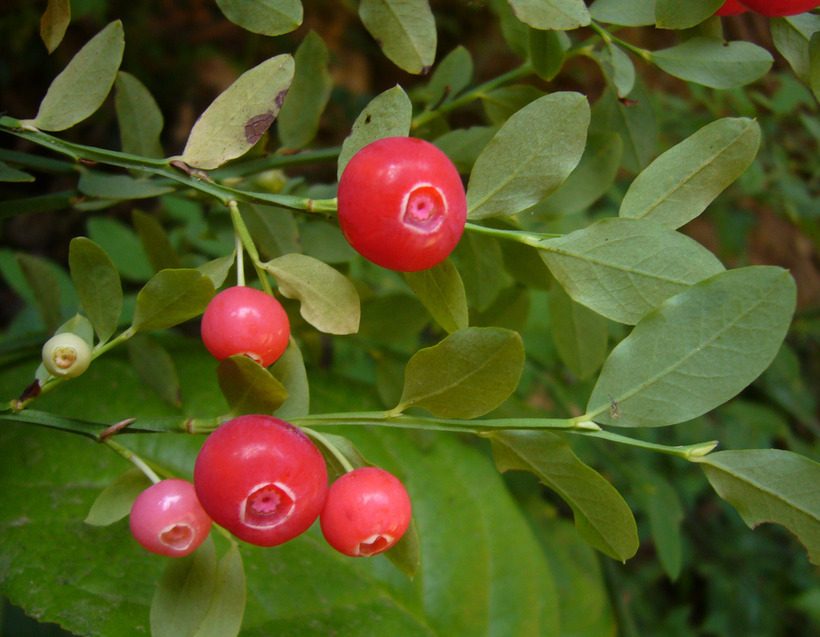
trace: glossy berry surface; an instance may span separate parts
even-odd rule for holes
[[[740,14],[748,11],[747,7],[741,4],[739,0],[726,0],[722,7],[716,11],[716,15],[723,16],[730,16]]]
[[[87,342],[78,335],[66,332],[55,335],[45,343],[42,349],[42,361],[44,366],[49,373],[57,377],[72,378],[80,375],[88,368],[91,360],[91,349]]]
[[[296,537],[309,528],[321,511],[327,491],[327,471],[324,459],[314,444],[297,428],[275,417],[262,415],[246,415],[234,419],[222,425],[209,435],[198,454],[194,470],[194,482],[199,499],[206,512],[219,524],[243,541],[260,546],[276,546]]]
[[[201,324],[201,333],[204,344],[211,354],[219,360],[235,355],[246,355],[265,367],[269,366],[283,354],[288,345],[290,334],[290,326],[286,312],[274,297],[259,290],[243,286],[235,286],[222,291],[213,298],[205,310]]]
[[[432,144],[420,139],[405,137],[392,137],[378,140],[364,147],[349,160],[339,181],[338,198],[338,217],[343,234],[354,249],[370,261],[388,269],[399,271],[419,271],[435,266],[446,258],[456,246],[463,232],[466,220],[466,196],[460,175],[448,157]]]
[[[772,17],[791,16],[807,12],[820,6],[820,1],[816,0],[742,0],[742,3],[750,9],[765,16]]]
[[[133,536],[145,549],[156,554],[173,557],[180,557],[191,553],[206,539],[213,523],[198,501],[193,484],[185,480],[177,479],[167,479],[153,485],[141,493],[133,503],[129,519],[130,528]]]
[[[374,467],[363,467],[343,475],[331,485],[320,519],[322,532],[328,543],[336,550],[351,557],[370,556],[383,552],[395,545],[407,530],[412,514],[410,498],[402,482],[388,471]]]

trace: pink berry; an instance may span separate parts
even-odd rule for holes
[[[375,467],[363,467],[352,471],[339,478],[331,485],[320,517],[321,529],[326,540],[335,550],[352,557],[376,555],[394,546],[407,530],[412,516],[410,497],[401,481],[389,472]]]
[[[723,16],[730,16],[740,14],[749,10],[738,1],[740,0],[727,0],[715,13],[716,15]]]
[[[269,366],[283,354],[288,345],[290,334],[290,327],[287,315],[279,302],[272,296],[254,288],[242,286],[235,286],[222,291],[213,298],[205,310],[201,324],[201,336],[206,347],[219,361],[233,355],[246,355],[265,367]]]
[[[257,546],[276,546],[294,538],[309,528],[319,515],[327,493],[327,471],[324,459],[314,444],[297,428],[272,416],[260,415],[246,415],[234,419],[222,425],[208,436],[198,455],[194,470],[194,484],[202,506],[215,521],[240,539]]]
[[[418,271],[432,267],[444,260],[454,249],[464,230],[466,219],[466,196],[460,175],[448,157],[434,145],[421,139],[405,137],[392,137],[378,140],[366,146],[354,155],[347,164],[340,179],[338,191],[338,216],[342,231],[350,245],[364,257],[383,267],[398,271]]]
[[[206,539],[213,523],[198,501],[193,484],[181,479],[167,479],[153,485],[145,490],[137,497],[132,506],[129,519],[130,528],[134,537],[144,548],[153,553],[173,557],[178,557],[190,554]]]

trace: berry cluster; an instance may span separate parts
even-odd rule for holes
[[[195,550],[207,536],[214,521],[240,539],[253,545],[269,547],[282,544],[302,534],[318,519],[327,542],[337,551],[350,556],[371,556],[386,551],[402,537],[410,524],[411,508],[409,497],[402,483],[389,472],[373,467],[355,469],[339,478],[328,489],[328,475],[323,455],[304,433],[293,425],[271,416],[246,414],[223,424],[207,438],[196,459],[193,483],[176,479],[164,480],[145,490],[136,500],[131,511],[130,524],[134,537],[150,552],[170,556],[183,556]]]
[[[750,10],[759,14],[770,17],[779,17],[796,15],[807,12],[820,6],[820,0],[728,0],[716,11],[716,15],[725,16],[736,15]]]

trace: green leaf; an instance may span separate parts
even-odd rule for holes
[[[217,583],[217,568],[214,544],[210,535],[203,544],[189,555],[168,560],[165,570],[155,592],[151,606],[150,617],[151,633],[152,637],[182,637],[194,634],[209,611],[214,596]]]
[[[286,389],[267,369],[251,359],[243,355],[235,355],[224,359],[217,368],[217,374],[220,388],[230,407],[232,414],[236,416],[251,414],[272,414],[282,406],[288,396]]]
[[[349,279],[330,266],[312,257],[295,253],[282,256],[263,264],[264,269],[274,277],[283,296],[300,301],[300,313],[305,320],[320,331],[331,334],[351,334],[358,331],[361,311],[358,294],[355,287]]]
[[[223,285],[228,276],[236,258],[235,252],[227,256],[221,257],[204,263],[196,268],[211,280],[216,290]]]
[[[647,513],[652,534],[659,560],[665,572],[671,580],[677,580],[682,566],[681,523],[684,518],[684,511],[676,490],[665,480],[653,474],[647,501]]]
[[[481,94],[480,97],[488,118],[493,125],[502,125],[516,113],[531,103],[545,95],[544,91],[531,85],[512,85],[495,89]]]
[[[454,49],[438,63],[427,86],[423,89],[422,98],[428,110],[438,107],[451,101],[464,89],[471,83],[473,74],[473,64],[471,56],[468,50],[461,45]]]
[[[62,323],[61,300],[60,287],[57,279],[46,260],[24,253],[17,253],[16,259],[25,281],[31,293],[35,305],[48,333],[52,333]]]
[[[159,139],[164,123],[162,113],[153,97],[145,86],[136,78],[128,73],[121,71],[117,75],[115,86],[115,104],[123,152],[150,158],[160,158],[165,156]]]
[[[631,59],[624,50],[612,42],[606,42],[604,47],[598,55],[599,62],[602,68],[616,90],[619,98],[625,98],[634,89],[636,76],[635,69]]]
[[[584,150],[590,114],[586,98],[579,93],[561,92],[544,96],[519,111],[506,122],[478,157],[469,180],[467,192],[468,216],[472,219],[513,215],[544,199],[559,187],[579,162]]]
[[[294,74],[294,59],[286,53],[269,59],[244,73],[211,103],[194,124],[181,157],[186,164],[201,169],[212,169],[247,152],[266,132],[278,115],[292,82]]]
[[[774,18],[770,20],[771,37],[777,51],[788,61],[798,78],[807,83],[811,84],[811,54],[810,45],[813,35],[820,30],[820,16],[807,13],[786,18]]]
[[[780,524],[794,533],[807,550],[810,562],[815,565],[820,565],[820,497],[814,487],[820,480],[820,464],[790,451],[772,449],[756,450],[723,451],[709,454],[698,460],[707,478],[719,496],[735,507],[747,525],[752,528],[766,522]]]
[[[652,105],[652,98],[638,78],[634,88],[624,99],[620,99],[613,90],[606,90],[593,108],[593,112],[591,132],[600,133],[609,133],[614,132],[620,135],[623,141],[623,166],[629,171],[637,173],[647,166],[655,155],[655,151],[659,130],[658,123]]]
[[[466,232],[457,246],[455,253],[467,295],[469,306],[481,311],[487,310],[503,289],[509,285],[510,278],[505,271],[503,253],[498,240],[494,237],[472,232]]]
[[[150,198],[173,192],[175,187],[168,185],[160,185],[153,181],[145,179],[136,179],[127,175],[118,175],[106,174],[90,171],[83,171],[78,182],[78,188],[86,196],[104,199],[120,200],[131,199]]]
[[[0,182],[31,182],[35,181],[35,177],[23,171],[10,166],[4,162],[0,161]]]
[[[587,415],[600,424],[632,427],[669,425],[689,420],[703,414],[729,400],[761,374],[775,357],[790,324],[796,301],[796,289],[793,278],[783,269],[767,266],[753,266],[720,273],[669,299],[645,317],[613,351],[606,362],[588,403]]]
[[[153,270],[148,260],[139,238],[131,228],[114,219],[103,217],[91,217],[87,223],[88,237],[97,244],[109,256],[118,272],[126,279],[134,281],[146,281],[151,277]]]
[[[657,4],[655,9],[656,27],[666,29],[687,29],[696,26],[713,15],[717,9],[721,7],[725,0],[690,0],[683,2],[676,0],[657,0]]]
[[[260,254],[269,259],[295,252],[301,252],[302,248],[299,229],[297,225],[292,211],[279,207],[255,204],[248,204],[240,203],[239,207],[241,215],[255,243]]]
[[[464,129],[457,129],[444,134],[435,140],[434,144],[448,156],[461,174],[469,174],[477,158],[483,149],[493,137],[497,129],[493,127],[476,126]]]
[[[525,355],[521,337],[514,331],[498,328],[467,328],[451,334],[434,346],[420,350],[408,362],[402,396],[396,410],[401,412],[412,406],[422,407],[437,417],[470,419],[484,415],[504,402],[516,388],[523,369]]]
[[[393,292],[365,298],[362,303],[362,320],[358,334],[363,338],[381,345],[394,347],[401,343],[416,344],[419,334],[430,322],[430,315],[416,296],[403,292]],[[396,316],[401,316],[401,321],[396,320]]]
[[[195,269],[173,269],[160,271],[141,289],[137,296],[132,325],[132,329],[136,332],[165,329],[182,323],[203,313],[215,292],[212,280]]]
[[[650,58],[659,68],[676,77],[712,88],[723,89],[733,88],[752,83],[767,73],[773,64],[773,56],[765,49],[750,42],[742,41],[726,42],[718,38],[696,37],[675,46],[650,53]]]
[[[284,420],[307,416],[309,412],[309,384],[302,353],[292,337],[284,354],[271,366],[270,371],[277,380],[281,382],[287,394],[287,398],[281,407],[276,410],[275,415]]]
[[[559,238],[543,240],[539,245],[542,257],[555,277],[573,299],[609,319],[632,325],[668,298],[677,294],[697,282],[723,270],[723,266],[711,252],[690,238],[654,222],[619,218],[605,218],[587,227]]]
[[[427,0],[361,0],[359,7],[359,16],[366,29],[374,38],[388,58],[400,68],[410,73],[419,74],[427,73],[434,62],[437,38],[435,20]]]
[[[40,35],[49,53],[51,53],[59,46],[70,23],[71,13],[70,0],[49,0],[46,9],[41,18],[40,23]]]
[[[418,297],[441,327],[449,333],[468,327],[468,311],[466,295],[463,283],[457,269],[450,260],[447,259],[435,267],[418,272],[405,273],[405,279]]]
[[[111,482],[97,497],[92,505],[84,522],[93,526],[107,526],[124,518],[129,514],[134,501],[141,492],[151,486],[151,481],[140,469],[133,467]]]
[[[603,317],[571,299],[561,286],[553,286],[549,293],[550,328],[558,353],[562,360],[572,372],[582,379],[590,377],[603,363],[607,355],[608,323]]]
[[[248,31],[264,35],[273,36],[289,33],[301,25],[303,18],[303,8],[300,0],[217,0],[217,4],[223,13],[230,21]]]
[[[139,379],[154,390],[166,402],[179,408],[182,404],[182,398],[178,375],[172,358],[166,349],[156,341],[144,334],[137,334],[127,342],[129,357]]]
[[[809,71],[809,85],[816,99],[820,102],[820,30],[811,37],[809,48],[809,54],[810,58]]]
[[[69,128],[93,114],[102,104],[114,83],[124,49],[124,39],[122,23],[118,20],[109,24],[85,45],[72,59],[63,71],[54,79],[41,103],[36,117],[28,122],[42,130],[57,131]]]
[[[565,34],[551,30],[531,29],[529,31],[529,47],[530,61],[537,75],[546,80],[551,80],[556,76],[563,66],[566,52],[569,47],[569,41]]]
[[[356,118],[350,134],[345,139],[338,159],[337,178],[341,177],[342,173],[350,158],[365,146],[372,142],[382,138],[396,136],[409,136],[412,117],[412,105],[409,98],[402,88],[398,85],[375,97]]]
[[[172,245],[167,233],[156,218],[137,209],[133,209],[131,217],[133,225],[141,241],[149,262],[155,271],[177,268],[181,266],[180,259]]]
[[[591,18],[583,0],[509,0],[510,5],[518,18],[526,24],[536,29],[569,30],[589,25]]]
[[[760,145],[761,133],[759,124],[754,120],[746,118],[724,118],[708,124],[658,157],[633,181],[623,199],[619,213],[621,217],[650,219],[672,228],[678,228],[696,217],[727,187],[745,172],[754,160]]]
[[[321,116],[330,97],[333,81],[328,67],[330,54],[322,38],[315,31],[310,31],[305,37],[294,55],[295,71],[293,82],[278,117],[278,133],[284,148],[292,150],[302,148],[314,138],[318,130]]]
[[[576,527],[581,536],[596,549],[618,560],[625,561],[636,553],[639,543],[636,523],[629,507],[617,490],[598,473],[578,459],[562,437],[548,432],[524,431],[504,431],[490,433],[494,458],[499,471],[522,470],[534,473],[542,483],[557,493],[572,508]]]
[[[641,26],[654,25],[655,19],[656,0],[631,0],[627,2],[623,0],[595,0],[589,9],[592,17],[596,21],[623,26]]]
[[[208,610],[193,637],[232,637],[238,634],[241,627],[246,602],[245,576],[242,558],[237,545],[232,545],[219,561],[217,566],[215,587]]]

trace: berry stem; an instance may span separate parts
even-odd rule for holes
[[[246,251],[252,262],[263,290],[268,294],[272,294],[272,289],[267,274],[263,268],[260,256],[247,227],[241,215],[237,200],[232,200],[228,202],[228,206],[237,242],[236,254],[237,262],[237,276],[239,285],[245,285],[243,256],[242,251],[242,247]]]
[[[306,434],[317,442],[331,454],[342,467],[346,473],[352,472],[355,468],[338,448],[334,445],[324,436],[318,432],[308,427],[302,427],[301,430]]]
[[[490,227],[468,222],[464,229],[480,234],[487,235],[506,240],[510,240],[540,249],[542,240],[564,236],[560,234],[537,233],[519,230],[508,230]]]
[[[107,437],[104,441],[105,444],[119,455],[132,463],[138,468],[155,484],[162,480],[152,468],[134,452],[118,442]]]

